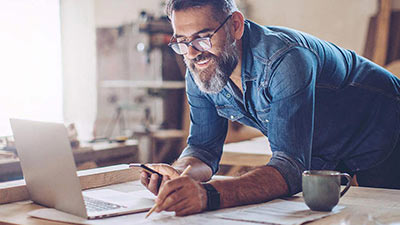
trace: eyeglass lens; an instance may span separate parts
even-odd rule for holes
[[[187,43],[172,43],[171,46],[176,53],[179,54],[186,54],[188,51],[189,46],[195,47],[194,48],[198,51],[206,51],[210,49],[211,49],[211,43],[210,38],[199,38]]]

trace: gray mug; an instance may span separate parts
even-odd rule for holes
[[[317,211],[330,211],[336,206],[339,201],[339,198],[343,196],[347,191],[350,187],[352,177],[346,173],[341,173],[336,171],[322,170],[311,170],[307,171],[304,171],[302,177],[302,181],[303,197],[307,206],[312,210]],[[341,192],[341,177],[344,176],[347,180],[347,184],[345,188]]]

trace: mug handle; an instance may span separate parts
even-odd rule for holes
[[[345,173],[340,173],[340,176],[344,176],[347,180],[347,183],[345,188],[341,191],[340,196],[341,197],[347,192],[350,187],[352,179],[352,178],[349,174]]]

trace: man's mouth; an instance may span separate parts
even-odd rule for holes
[[[211,58],[206,58],[208,59],[199,60],[196,62],[195,63],[196,67],[198,67],[202,68],[207,67],[209,63],[211,60]]]

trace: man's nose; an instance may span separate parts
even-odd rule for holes
[[[193,59],[197,57],[197,56],[201,54],[201,52],[197,50],[192,46],[188,46],[188,51],[186,55],[187,58],[189,59]]]

